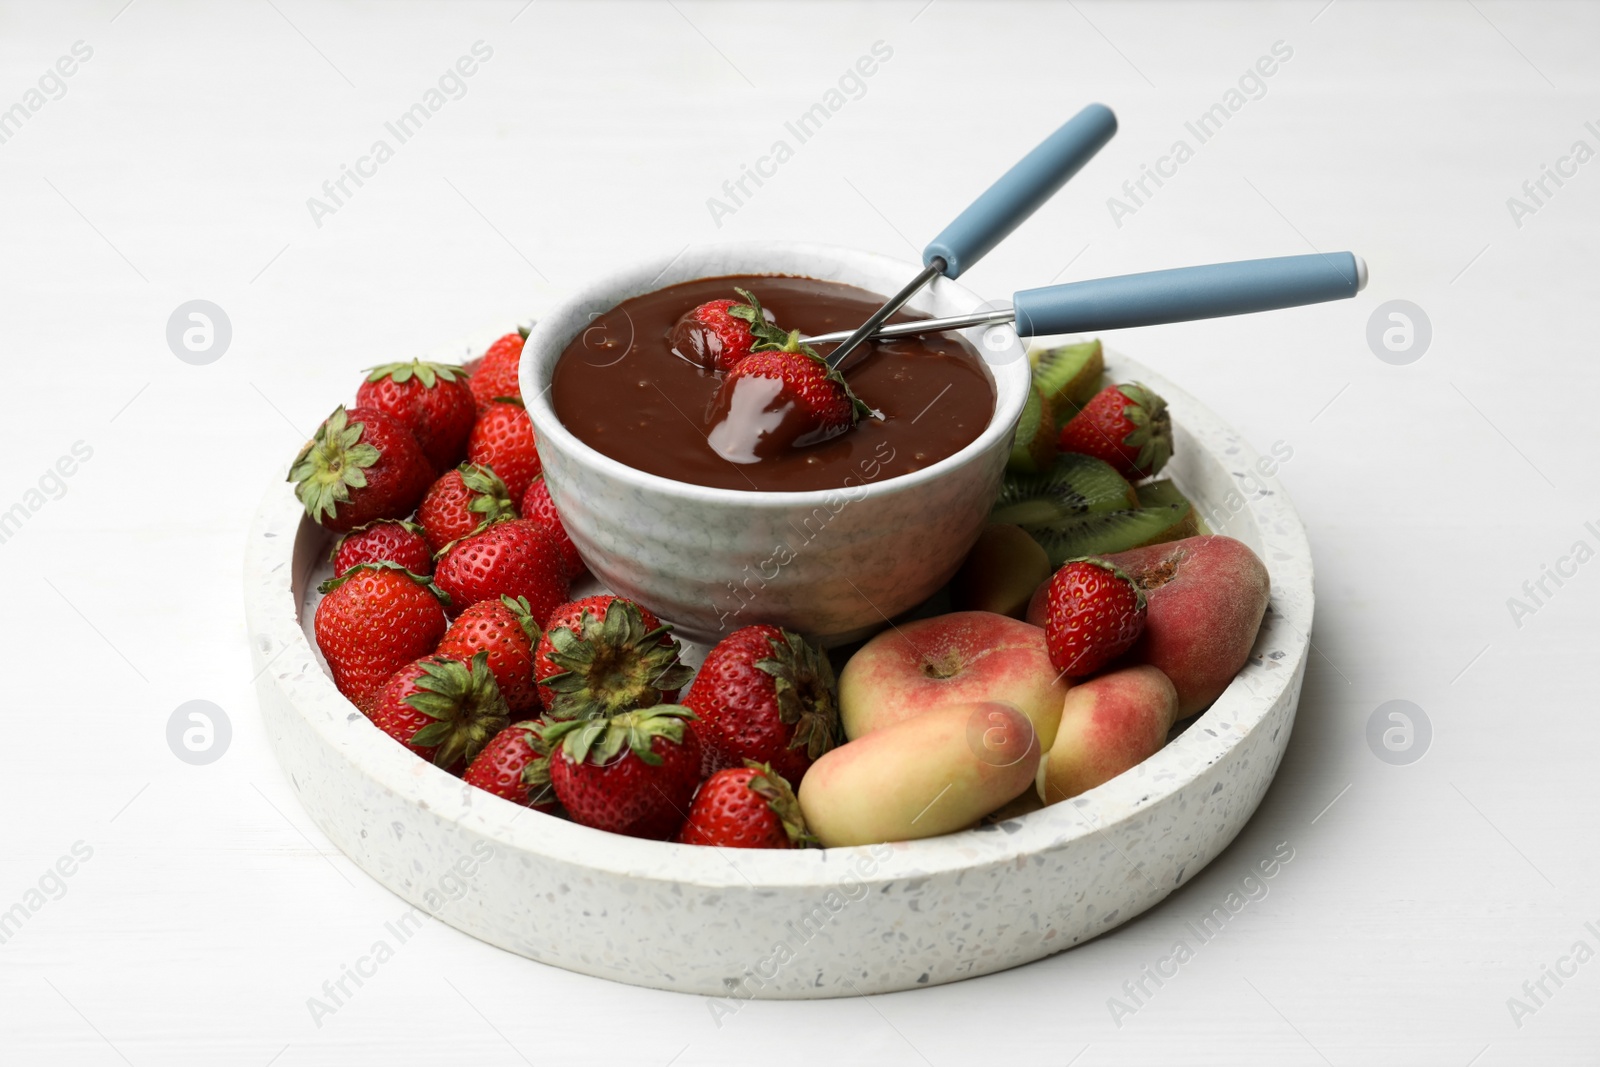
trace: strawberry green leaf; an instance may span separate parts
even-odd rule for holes
[[[291,467],[287,480],[296,484],[296,493],[310,518],[315,522],[337,517],[337,506],[350,500],[350,489],[367,485],[364,469],[377,463],[381,455],[377,448],[361,441],[364,423],[350,423],[346,409],[341,404],[318,428],[313,438],[300,453]]]
[[[810,644],[797,634],[784,629],[779,637],[770,638],[773,655],[755,662],[755,667],[772,677],[781,722],[795,727],[789,747],[805,749],[812,759],[818,758],[837,743],[841,732],[835,674],[826,653],[818,647]]]
[[[487,651],[478,651],[469,663],[443,657],[430,658],[422,663],[422,674],[414,683],[417,691],[406,697],[404,703],[434,720],[415,732],[411,743],[424,747],[437,747],[434,763],[444,768],[471,761],[506,723],[509,717],[509,709],[487,664]]]
[[[319,587],[319,592],[326,594],[335,590],[363,571],[393,570],[401,573],[433,594],[445,606],[450,606],[451,600],[450,595],[434,583],[432,576],[417,574],[392,561],[381,560],[357,564],[343,574],[325,581]]]
[[[733,305],[728,308],[728,315],[746,322],[755,341],[751,351],[781,349],[786,342],[787,334],[773,323],[768,321],[758,299],[746,289],[735,287],[735,291],[746,303]]]
[[[549,724],[542,729],[543,739],[550,744],[552,754],[558,745],[566,758],[577,764],[587,763],[603,767],[631,753],[648,765],[659,765],[663,758],[652,750],[654,738],[661,737],[674,744],[682,744],[686,721],[698,718],[690,709],[676,705],[657,705],[611,716],[584,720],[570,720]]]
[[[381,365],[371,369],[366,381],[375,382],[388,378],[399,384],[403,384],[414,377],[429,389],[434,388],[439,380],[450,382],[467,376],[464,368],[457,365],[434,363],[415,359],[408,362],[400,362]]]
[[[617,597],[608,604],[602,619],[585,610],[578,621],[576,633],[563,625],[550,629],[549,636],[553,650],[548,658],[563,671],[539,681],[556,694],[546,711],[553,719],[589,719],[660,704],[666,693],[682,688],[693,672],[679,661],[680,648],[675,640],[666,639],[671,627],[663,625],[647,631],[639,608],[631,602]]]

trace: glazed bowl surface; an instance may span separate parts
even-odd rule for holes
[[[755,620],[783,626],[832,646],[864,636],[925,599],[948,581],[981,531],[1001,478],[1031,379],[1023,347],[1009,327],[969,336],[995,391],[995,409],[984,432],[960,451],[919,471],[890,478],[877,478],[870,469],[852,473],[849,487],[802,492],[761,492],[701,486],[639,471],[592,448],[563,426],[554,409],[550,387],[556,364],[575,339],[608,363],[629,360],[646,341],[615,325],[601,332],[595,322],[626,299],[693,279],[740,275],[792,275],[839,282],[878,293],[896,292],[920,266],[851,249],[796,243],[698,245],[627,267],[579,288],[540,319],[525,342],[520,386],[531,416],[549,491],[590,570],[609,588],[642,604],[692,638],[711,641]],[[960,314],[988,306],[981,297],[955,282],[938,278],[908,307],[935,316]]]

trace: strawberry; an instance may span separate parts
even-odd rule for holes
[[[341,576],[359,563],[390,562],[416,574],[431,574],[433,559],[431,550],[421,528],[412,523],[401,520],[385,519],[366,524],[341,536],[331,554],[335,576]]]
[[[513,398],[497,400],[482,410],[468,440],[468,458],[473,463],[491,467],[504,483],[512,500],[521,500],[534,478],[541,473],[542,465],[536,449],[534,429],[521,401]]]
[[[700,777],[701,751],[694,731],[686,728],[686,720],[694,718],[688,709],[675,705],[659,705],[595,719],[570,720],[545,726],[542,734],[551,747],[549,773],[557,798],[574,821],[587,826],[636,837],[668,841],[682,825]]]
[[[436,654],[469,662],[478,652],[486,652],[489,666],[512,715],[536,714],[541,706],[534,676],[534,657],[541,630],[531,615],[528,600],[503,596],[478,602],[464,609],[451,625],[436,649]]]
[[[423,498],[416,515],[432,552],[437,553],[448,544],[469,534],[485,523],[518,516],[503,482],[490,468],[465,463],[434,481]]]
[[[789,783],[765,764],[746,760],[744,766],[717,771],[700,786],[676,839],[682,843],[717,847],[781,849],[803,847],[816,841],[807,830],[801,810]]]
[[[756,297],[745,289],[734,288],[744,302],[728,299],[713,300],[693,308],[678,320],[669,335],[671,350],[680,358],[715,372],[731,371],[750,352],[759,340],[754,328],[758,326],[773,329]]]
[[[520,509],[522,517],[547,531],[558,548],[570,578],[576,578],[586,572],[586,565],[577,550],[551,498],[547,484],[542,474],[535,478],[522,499]]]
[[[333,532],[346,532],[379,518],[403,518],[411,513],[432,480],[432,467],[409,429],[393,417],[371,408],[340,406],[324,421],[293,463],[287,480],[296,484],[296,493],[310,518]]]
[[[1126,478],[1135,479],[1151,476],[1160,471],[1172,454],[1173,442],[1170,418],[1166,403],[1160,396],[1139,383],[1106,386],[1063,426],[1058,439],[1059,451],[1088,455],[1107,462]]]
[[[873,414],[870,408],[855,396],[839,371],[830,368],[814,349],[800,343],[798,330],[785,334],[770,325],[753,327],[760,338],[752,351],[727,374],[712,403],[707,440],[718,454],[734,463],[748,463],[827,440],[850,430],[861,417]],[[781,342],[769,338],[768,331],[783,338]]]
[[[1146,598],[1142,589],[1123,571],[1105,560],[1085,558],[1067,561],[1052,577],[1047,588],[1045,626],[1047,650],[1052,665],[1064,675],[1074,678],[1089,676],[1130,648],[1143,631],[1146,614]]]
[[[382,411],[408,426],[435,470],[445,470],[460,462],[465,455],[467,439],[476,417],[476,407],[466,372],[459,366],[415,360],[375,367],[356,392],[358,406]]]
[[[508,708],[487,665],[487,653],[480,652],[468,664],[446,656],[427,656],[401,667],[383,685],[368,716],[374,724],[420,757],[450,771],[470,762],[507,723]]]
[[[550,615],[539,643],[533,670],[539,683],[539,696],[549,716],[558,719],[587,719],[676,701],[679,689],[689,681],[692,671],[680,661],[680,645],[656,616],[630,600],[602,593],[560,606]]]
[[[546,533],[524,520],[509,520],[491,524],[444,548],[436,561],[434,579],[450,599],[452,614],[457,614],[476,603],[505,596],[526,599],[532,619],[542,627],[556,607],[567,599],[568,581],[559,554]]]
[[[557,806],[549,772],[548,746],[541,736],[543,724],[537,721],[521,721],[506,727],[493,737],[467,768],[463,776],[465,782],[514,803],[547,812],[554,811]]]
[[[798,782],[810,765],[834,744],[841,733],[834,671],[825,653],[796,634],[770,625],[754,625],[736,630],[710,651],[682,702],[699,716],[694,728],[707,755],[706,772],[738,765],[745,759],[767,762],[789,782]]]
[[[448,600],[430,579],[387,562],[358,564],[342,575],[324,583],[320,590],[326,594],[316,608],[314,627],[317,644],[329,666],[336,687],[363,712],[369,711],[382,685],[400,667],[432,652],[447,628],[442,602]]]
[[[499,397],[520,397],[519,370],[521,352],[530,329],[520,326],[517,331],[505,335],[496,340],[476,363],[470,379],[470,388],[480,414]]]

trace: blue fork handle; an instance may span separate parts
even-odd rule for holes
[[[1353,297],[1366,283],[1366,264],[1351,252],[1334,252],[1206,265],[1083,281],[1017,292],[1014,296],[1015,328],[1020,336],[1089,332],[1161,324],[1265,311]]]
[[[1105,145],[1117,130],[1117,120],[1110,109],[1098,103],[1086,106],[1028,154],[983,193],[925,248],[923,262],[926,267],[937,257],[945,262],[944,275],[953,279],[974,264],[1032,214]]]

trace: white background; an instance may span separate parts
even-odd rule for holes
[[[1517,226],[1506,200],[1600,124],[1600,7],[1574,3],[964,4],[952,0],[771,6],[681,0],[632,4],[196,2],[105,2],[0,6],[0,109],[12,105],[80,39],[94,55],[0,152],[0,348],[6,380],[0,510],[20,501],[78,440],[94,454],[0,549],[7,592],[0,910],[18,901],[79,840],[94,854],[0,951],[0,1060],[51,1064],[646,1063],[1443,1064],[1581,1063],[1600,1052],[1600,962],[1590,961],[1518,1026],[1506,1002],[1600,923],[1594,678],[1600,564],[1586,563],[1518,626],[1506,603],[1600,521],[1594,464],[1596,247],[1600,162],[1590,162]],[[1011,973],[868,1001],[751,1004],[718,1029],[702,999],[617,985],[532,964],[433,922],[319,1028],[305,1004],[407,909],[330,847],[298,807],[267,746],[254,706],[240,600],[241,542],[255,504],[321,416],[352,394],[361,368],[528,317],[576,281],[633,257],[718,239],[820,239],[915,258],[919,247],[1010,162],[1091,99],[1116,108],[1122,132],[1075,182],[963,280],[994,298],[1050,282],[1210,261],[1350,248],[1369,260],[1372,283],[1354,302],[1109,336],[1198,396],[1261,448],[1292,447],[1281,476],[1309,526],[1319,575],[1315,646],[1289,756],[1258,814],[1227,853],[1153,912],[1099,941]],[[429,124],[319,228],[305,204],[480,39],[494,55]],[[1219,937],[1119,1027],[1106,1003],[1282,841],[1295,857]],[[854,99],[719,228],[705,205],[879,40],[894,53]],[[1117,226],[1105,203],[1280,40],[1294,55],[1178,174]],[[180,763],[164,739],[169,714],[189,699],[214,700],[232,719],[232,747],[209,767]],[[1432,321],[1432,347],[1410,366],[1387,365],[1367,347],[1367,318],[1389,299],[1413,300]],[[164,340],[172,309],[200,297],[227,310],[232,346],[208,367],[180,363]],[[1368,749],[1366,721],[1389,699],[1415,701],[1434,727],[1425,759],[1393,767]]]

